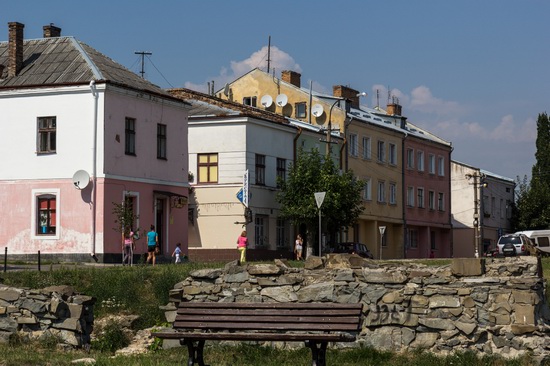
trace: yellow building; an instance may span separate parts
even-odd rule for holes
[[[259,69],[254,69],[227,85],[216,93],[218,97],[263,109],[330,130],[340,132],[344,138],[342,143],[336,145],[328,132],[324,147],[339,156],[341,169],[351,169],[357,177],[366,182],[363,196],[364,210],[357,224],[340,235],[339,241],[355,241],[365,243],[376,258],[402,258],[404,251],[403,245],[404,237],[402,195],[402,142],[404,134],[399,127],[404,118],[394,113],[397,109],[387,109],[395,115],[382,117],[387,112],[380,110],[360,108],[360,93],[350,87],[339,85],[333,87],[333,95],[321,94],[301,86],[301,75],[293,71],[283,71],[280,79]],[[381,226],[385,235],[381,236]]]

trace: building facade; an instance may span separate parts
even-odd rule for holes
[[[51,25],[44,27],[44,39],[24,40],[23,34],[24,24],[9,22],[9,41],[0,43],[0,103],[4,132],[9,136],[19,136],[15,139],[7,139],[1,148],[4,156],[14,156],[5,160],[0,175],[0,205],[6,210],[10,208],[12,214],[4,216],[0,240],[10,255],[33,257],[38,254],[57,260],[79,260],[120,261],[122,242],[114,211],[115,203],[127,206],[137,218],[132,228],[137,234],[136,255],[146,252],[144,233],[155,224],[162,253],[170,253],[177,241],[187,248],[187,211],[185,207],[188,194],[187,123],[188,105],[141,78],[87,45],[71,37],[61,37],[61,29]]]

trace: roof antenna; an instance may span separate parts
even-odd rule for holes
[[[270,70],[270,60],[271,62],[270,55],[270,50],[271,36],[269,36],[268,41],[268,49],[267,66],[267,74],[269,74]]]
[[[141,69],[140,73],[142,78],[144,78],[144,72],[145,74],[144,67],[144,56],[147,55],[152,55],[152,53],[151,52],[141,51],[136,51],[135,54],[141,55]]]
[[[377,89],[376,92],[377,105],[377,109],[381,108],[380,107],[379,100],[379,89]]]

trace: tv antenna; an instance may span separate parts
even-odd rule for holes
[[[151,52],[143,51],[135,51],[135,54],[141,55],[141,69],[140,73],[142,78],[144,78],[144,72],[145,74],[144,67],[144,56],[147,55],[152,55],[152,53]]]
[[[267,74],[269,74],[270,70],[270,60],[271,62],[270,56],[271,40],[271,36],[269,36],[268,41],[268,47],[267,64]]]

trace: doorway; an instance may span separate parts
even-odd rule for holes
[[[164,236],[165,228],[164,230],[165,211],[164,209],[166,200],[161,198],[157,198],[155,204],[155,211],[156,230],[158,237],[159,254],[164,254]]]

